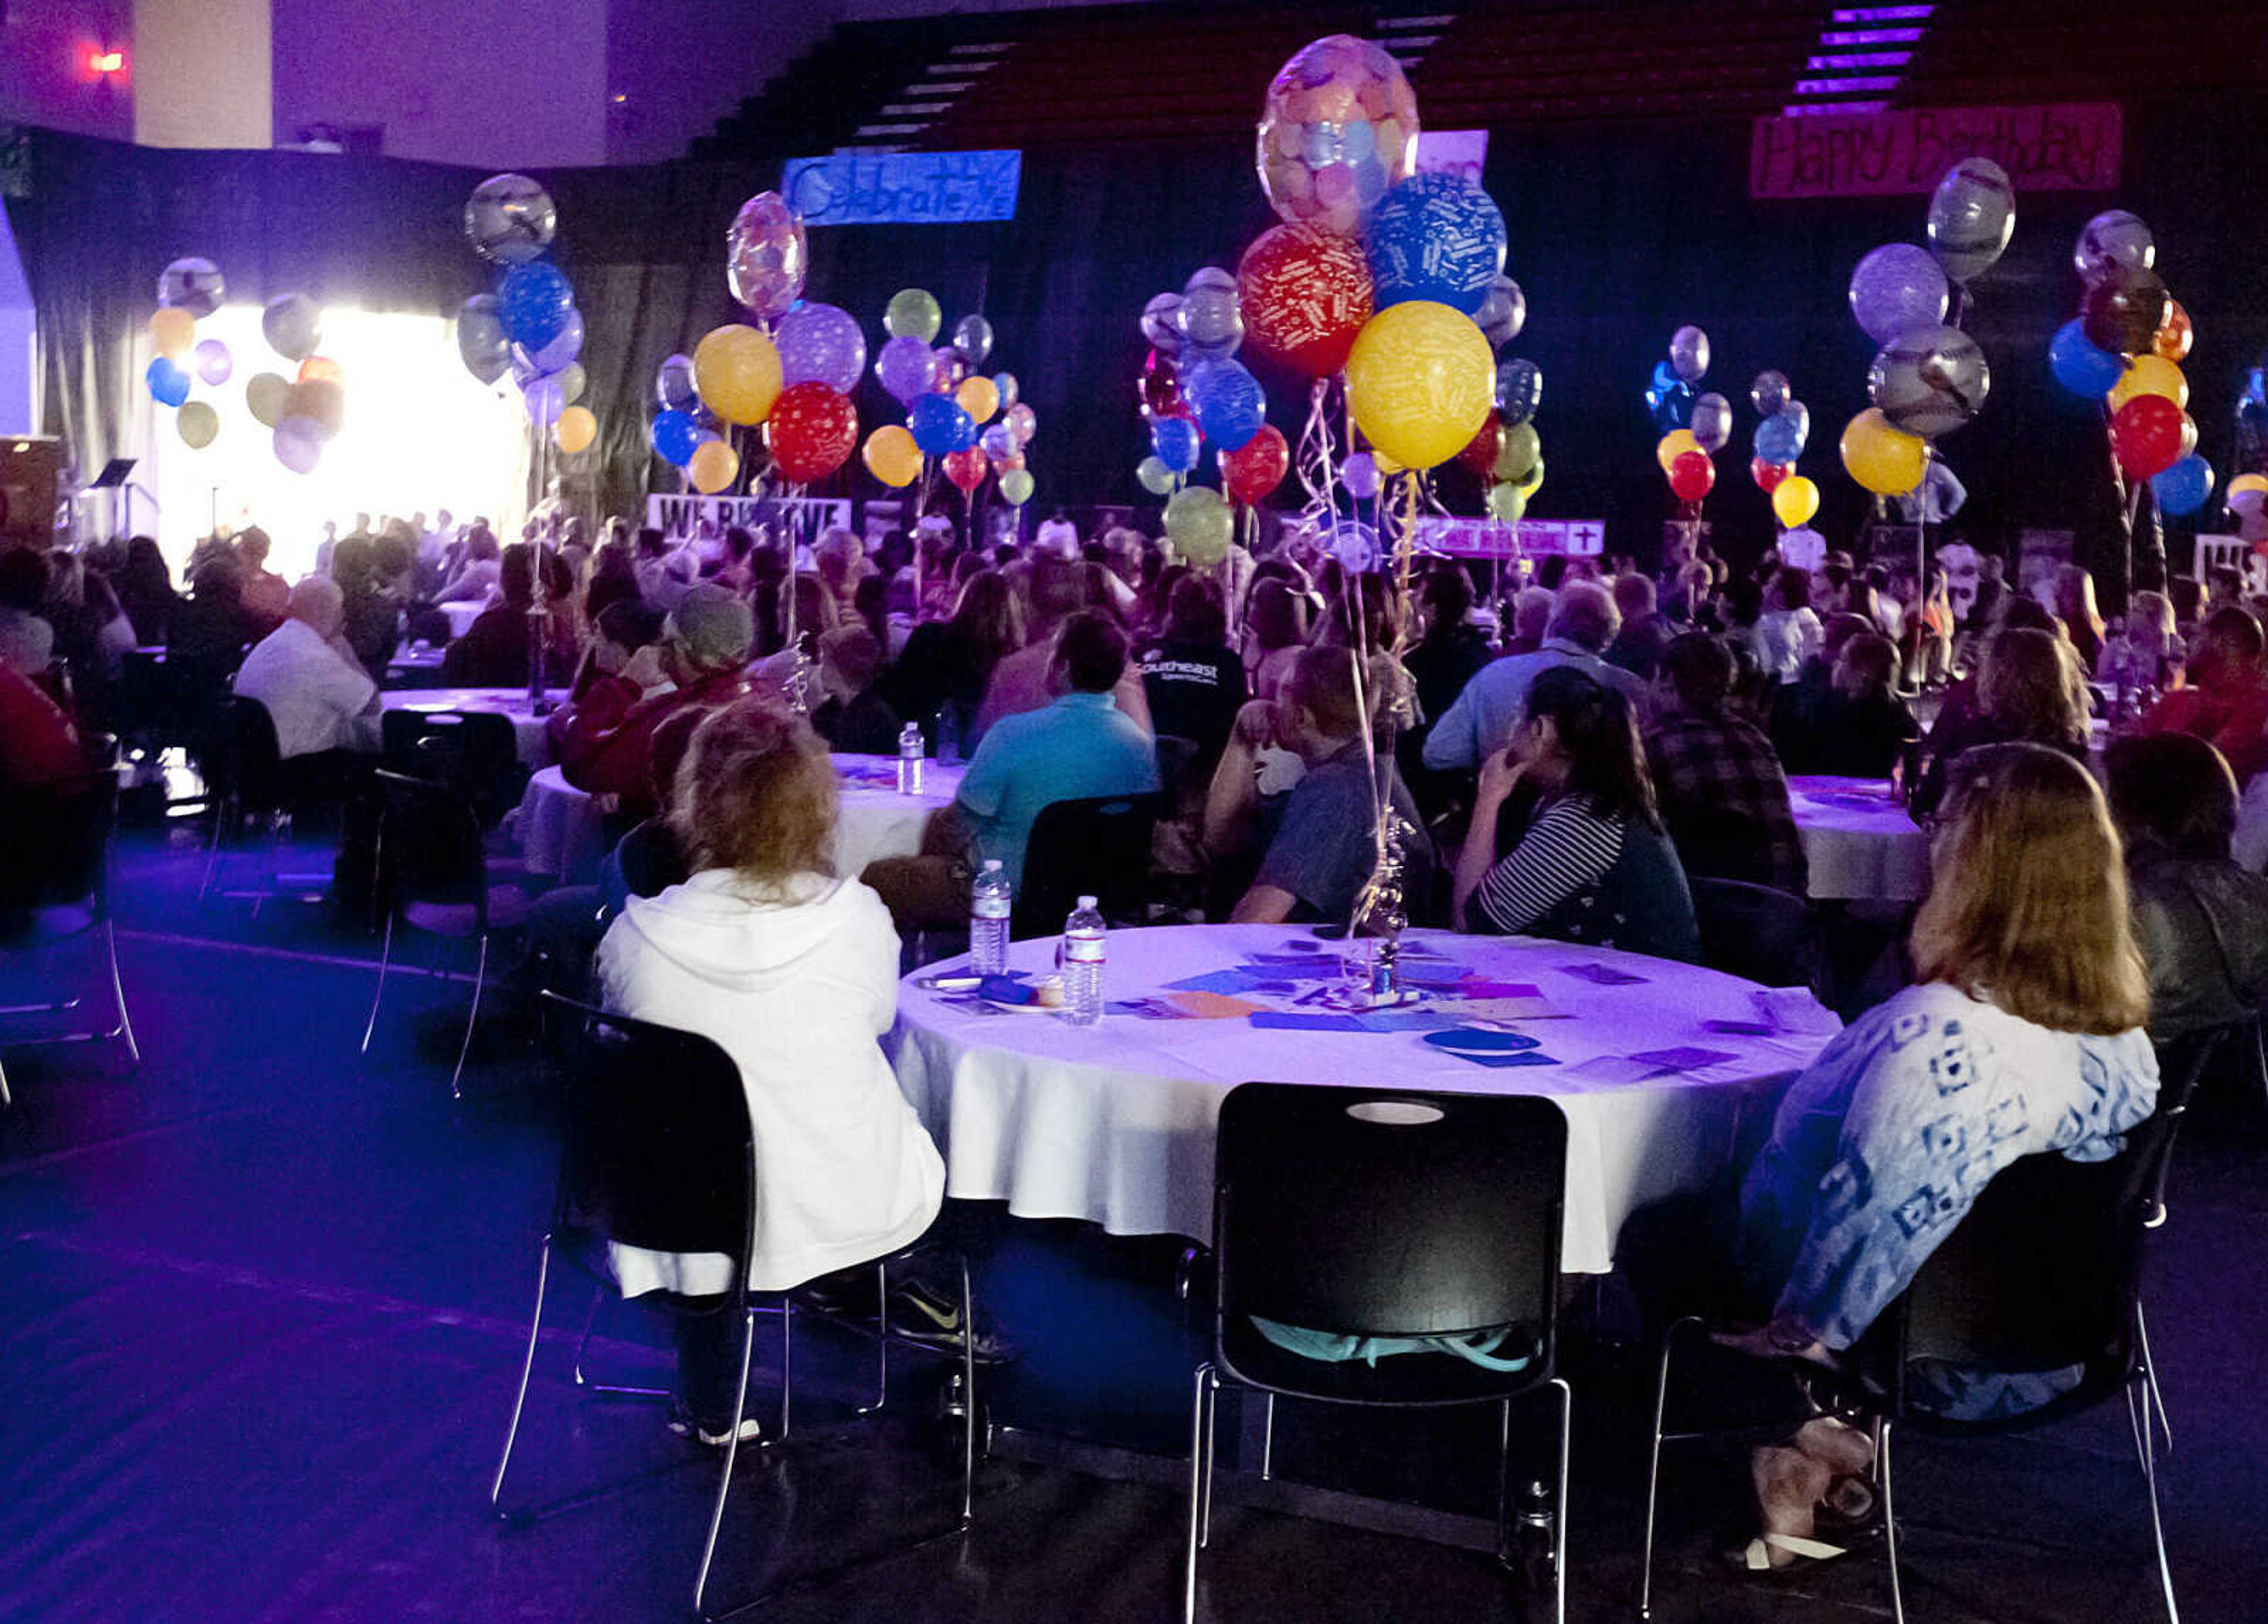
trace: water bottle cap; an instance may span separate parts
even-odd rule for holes
[[[984,859],[982,865],[983,872],[991,872],[1000,871],[1003,867],[1003,860],[998,859]]]
[[[1089,895],[1082,895],[1077,899],[1077,908],[1083,911],[1091,911],[1097,908],[1098,903],[1096,897]]]

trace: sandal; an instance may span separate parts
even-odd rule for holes
[[[1727,1565],[1751,1575],[1784,1576],[1830,1562],[1851,1554],[1848,1549],[1815,1539],[1768,1532],[1751,1539],[1746,1547],[1727,1551],[1724,1554]],[[1774,1564],[1771,1554],[1775,1549],[1789,1554],[1794,1560],[1784,1564]]]

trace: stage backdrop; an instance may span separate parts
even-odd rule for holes
[[[1742,124],[1491,131],[1485,180],[1504,211],[1530,319],[1513,349],[1540,363],[1546,378],[1539,426],[1549,473],[1534,514],[1606,518],[1609,549],[1650,556],[1672,503],[1655,467],[1641,392],[1675,326],[1699,322],[1716,355],[1707,382],[1735,402],[1737,424],[1708,508],[1719,544],[1739,557],[1766,542],[1772,521],[1746,475],[1749,377],[1766,366],[1786,371],[1814,418],[1804,467],[1828,494],[1820,525],[1839,545],[1857,526],[1864,503],[1835,459],[1840,425],[1860,407],[1872,347],[1848,315],[1850,268],[1877,242],[1920,239],[1923,196],[1751,201],[1749,127]],[[302,290],[329,304],[444,314],[490,280],[459,235],[460,208],[479,173],[379,159],[280,153],[173,153],[33,132],[7,202],[39,306],[48,428],[70,440],[82,469],[141,449],[152,423],[136,362],[158,272],[172,256],[202,253],[223,266],[233,301]],[[814,230],[808,296],[852,311],[878,343],[881,307],[900,286],[929,287],[952,319],[982,311],[998,333],[991,368],[1013,371],[1039,416],[1034,510],[1140,498],[1130,473],[1146,447],[1132,387],[1145,349],[1135,321],[1145,299],[1207,262],[1227,265],[1271,219],[1241,143],[1117,152],[1026,152],[1013,220],[956,225],[850,225]],[[2268,137],[2268,106],[2202,101],[2128,106],[2121,190],[2023,195],[2014,247],[1977,288],[1974,330],[1993,367],[1992,395],[1980,420],[1942,445],[1972,496],[1957,527],[1997,546],[2026,526],[2075,529],[2083,556],[2107,560],[2113,525],[2095,409],[2054,390],[2043,361],[2049,337],[2077,304],[2068,246],[2091,212],[2132,207],[2156,229],[2161,268],[2202,334],[2188,368],[2205,454],[2225,467],[2238,378],[2268,345],[2268,206],[2245,181]],[[549,173],[562,221],[556,253],[590,323],[584,358],[602,433],[590,473],[605,510],[632,514],[676,478],[644,449],[655,365],[734,313],[723,283],[723,231],[739,202],[780,179],[770,162]],[[1278,427],[1296,436],[1306,393],[1289,377],[1258,364]],[[898,415],[871,378],[858,395],[864,430]],[[1473,510],[1478,494],[1453,471],[1443,482],[1450,504]],[[870,490],[855,461],[823,496]],[[398,507],[431,507],[408,466]],[[239,357],[239,380],[265,362]]]

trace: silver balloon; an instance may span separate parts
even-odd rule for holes
[[[2089,286],[2153,268],[2154,261],[2154,239],[2147,225],[2137,217],[2125,210],[2110,210],[2094,217],[2081,231],[2073,247],[2073,264],[2080,276]]]
[[[1791,398],[1787,400],[1776,415],[1788,425],[1794,437],[1796,451],[1799,455],[1807,445],[1811,420],[1808,407],[1802,402]]]
[[[1518,283],[1508,276],[1499,274],[1491,287],[1475,320],[1491,346],[1498,349],[1516,339],[1524,326],[1527,311],[1524,295]]]
[[[661,363],[657,371],[656,393],[658,403],[662,408],[690,414],[699,406],[691,357],[682,354],[673,354]]]
[[[727,281],[733,298],[759,320],[772,320],[787,312],[802,291],[807,274],[807,244],[803,220],[777,192],[764,191],[745,202],[727,231]]]
[[[1935,189],[1926,217],[1926,233],[1930,246],[1948,278],[1964,284],[1997,262],[2011,239],[2014,224],[2014,194],[2011,180],[2001,167],[1988,158],[1972,157],[1961,161],[1947,173]]]
[[[199,257],[185,257],[171,262],[160,276],[158,290],[158,303],[162,306],[182,309],[199,320],[210,316],[219,307],[225,291],[222,273],[211,261]]]
[[[1868,373],[1868,397],[1895,428],[1932,439],[1963,426],[1977,414],[1989,393],[1990,376],[1984,356],[1974,339],[1954,327],[1923,327],[1899,336],[1878,354]]]
[[[499,301],[494,295],[481,294],[464,302],[457,320],[456,334],[460,357],[468,371],[483,385],[493,385],[512,366],[512,345],[502,327]]]
[[[1669,348],[1670,363],[1678,378],[1689,384],[1698,381],[1706,372],[1710,363],[1710,348],[1707,334],[1697,326],[1688,324],[1678,328],[1673,335]]]
[[[1733,429],[1733,412],[1729,401],[1720,393],[1711,392],[1701,394],[1695,402],[1690,429],[1696,441],[1704,451],[1714,454],[1729,442]]]
[[[1760,417],[1768,418],[1777,415],[1789,403],[1791,386],[1785,374],[1776,370],[1767,370],[1757,374],[1752,381],[1749,397]]]
[[[1177,323],[1183,344],[1193,357],[1219,360],[1233,354],[1241,343],[1245,329],[1234,286],[1225,289],[1209,284],[1187,293],[1177,313]]]
[[[272,349],[292,360],[303,360],[320,348],[322,312],[318,304],[305,294],[291,293],[274,299],[265,308],[262,318],[262,333]]]
[[[474,250],[484,259],[504,264],[526,263],[544,254],[556,234],[556,211],[553,199],[541,184],[525,174],[509,173],[494,175],[476,187],[465,206],[462,228]]]
[[[967,367],[972,370],[980,367],[990,352],[994,341],[993,327],[983,316],[973,314],[961,318],[953,329],[952,348]]]
[[[1209,266],[1194,272],[1184,285],[1183,295],[1190,295],[1207,289],[1220,290],[1233,292],[1237,285],[1234,276],[1221,268]]]
[[[1140,324],[1144,335],[1157,350],[1168,356],[1178,355],[1182,342],[1179,324],[1179,314],[1184,301],[1181,293],[1163,292],[1152,298],[1145,307]]]
[[[580,363],[571,363],[554,376],[561,392],[562,407],[575,404],[585,394],[587,386],[587,374]]]

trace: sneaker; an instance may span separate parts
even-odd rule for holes
[[[692,1437],[703,1445],[714,1448],[725,1448],[735,1441],[728,1425],[713,1431],[696,1424],[686,1413],[673,1414],[667,1423],[668,1429],[674,1435],[681,1437]],[[740,1424],[737,1439],[743,1444],[759,1441],[762,1435],[761,1422],[755,1416],[744,1416]]]

